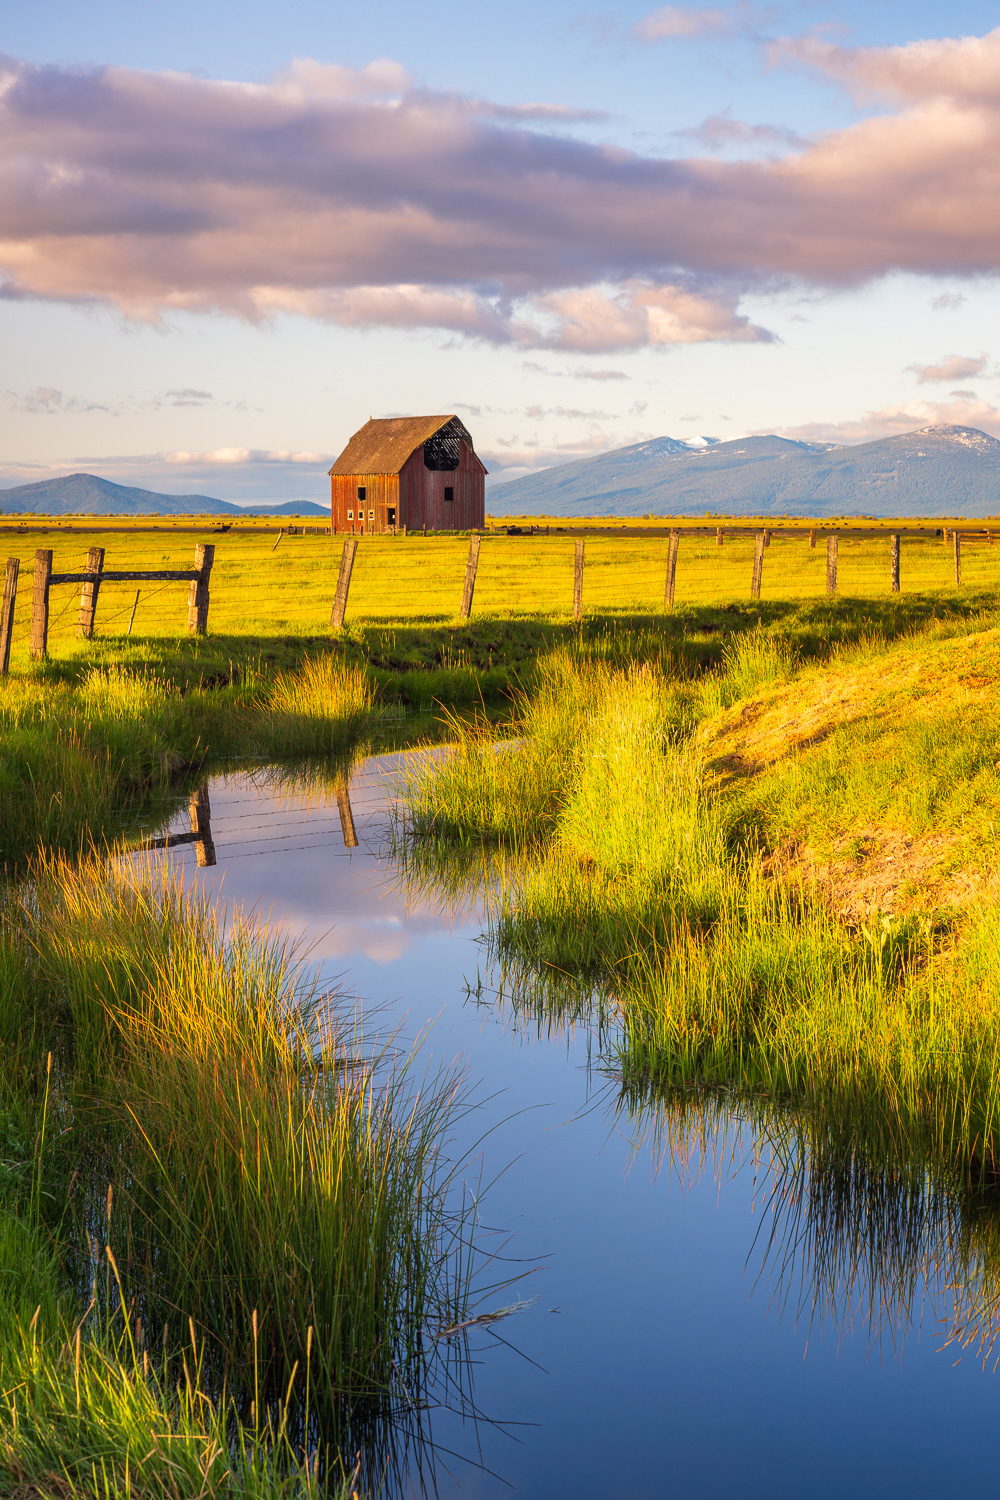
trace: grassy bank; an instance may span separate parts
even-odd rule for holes
[[[576,650],[549,659],[525,698],[509,744],[498,750],[485,726],[465,733],[452,760],[411,788],[409,819],[415,833],[449,843],[499,845],[495,940],[536,971],[604,978],[625,1020],[620,1059],[625,1081],[664,1088],[704,1083],[809,1100],[829,1114],[864,1111],[867,1129],[901,1154],[961,1160],[974,1172],[993,1174],[1000,1146],[1000,937],[995,826],[1000,813],[995,662],[1000,652],[1000,622],[991,614],[971,630],[937,622],[892,643],[869,636],[810,662],[788,634],[754,629],[724,646],[719,668],[694,678],[656,663],[622,669]]]
[[[210,755],[261,758],[308,754],[346,754],[373,721],[372,689],[364,672],[328,655],[306,659],[297,670],[266,673],[249,665],[223,682],[181,681],[168,670],[135,669],[128,659],[62,674],[45,668],[9,678],[0,687],[0,864],[13,874],[37,849],[81,850],[91,841],[111,838],[139,812],[155,811],[167,793]]]
[[[169,876],[129,862],[89,857],[72,864],[53,856],[38,864],[20,899],[8,898],[0,938],[0,1041],[6,1059],[0,1089],[0,1271],[0,1489],[36,1494],[282,1494],[335,1489],[340,1451],[353,1456],[352,1429],[420,1399],[433,1364],[434,1331],[464,1311],[463,1226],[445,1217],[438,1149],[456,1098],[454,1079],[411,1081],[407,1064],[373,1061],[329,997],[317,995],[289,948],[255,922],[237,922],[224,934],[211,908]]]

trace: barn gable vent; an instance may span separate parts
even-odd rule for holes
[[[462,423],[455,418],[441,428],[423,444],[424,465],[430,471],[454,471],[459,467],[461,456],[461,444],[463,436],[468,437]]]

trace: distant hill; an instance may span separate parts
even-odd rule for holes
[[[82,514],[97,515],[164,515],[217,514],[259,516],[329,516],[329,508],[309,501],[291,501],[246,507],[200,494],[172,495],[118,484],[91,474],[79,473],[0,490],[0,511],[6,514],[32,513],[50,515]]]
[[[309,501],[288,501],[269,505],[245,506],[234,507],[240,515],[262,517],[273,516],[304,517],[321,516],[329,522],[331,513],[329,505],[322,505]]]
[[[1000,442],[977,429],[950,425],[931,427],[853,447],[791,441],[771,435],[695,445],[666,437],[558,466],[490,489],[486,506],[491,515],[546,514],[555,516],[752,514],[761,515],[983,516],[1000,514]]]

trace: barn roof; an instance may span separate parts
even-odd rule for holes
[[[377,474],[398,474],[414,451],[447,424],[457,421],[453,414],[379,419],[371,419],[351,437],[347,445],[328,473],[332,475]],[[462,436],[472,445],[472,439],[459,421]]]

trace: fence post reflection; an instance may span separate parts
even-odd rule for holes
[[[350,800],[348,785],[346,780],[337,784],[336,797],[342,832],[345,846],[350,849],[358,847],[358,840]]]
[[[211,830],[211,810],[207,786],[203,785],[192,794],[189,803],[189,814],[198,867],[207,867],[216,865],[216,852]]]

